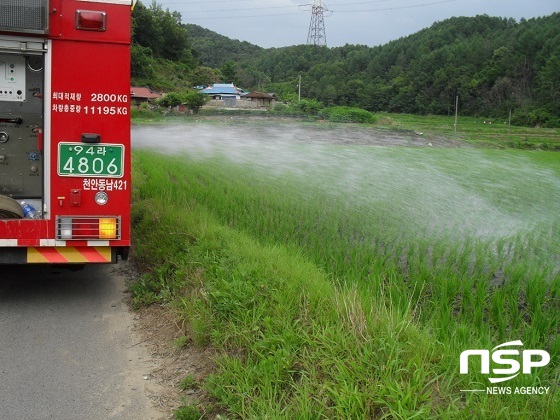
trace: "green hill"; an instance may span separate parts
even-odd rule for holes
[[[256,45],[244,41],[234,40],[210,30],[194,24],[187,24],[183,26],[186,28],[191,45],[195,55],[200,61],[201,65],[214,68],[221,68],[227,61],[246,61],[256,54],[261,53],[264,49]]]
[[[512,111],[515,123],[527,125],[560,126],[560,13],[534,19],[518,21],[484,15],[472,17],[455,17],[434,23],[431,27],[381,46],[348,45],[332,48],[303,45],[265,49],[244,41],[233,40],[196,25],[180,25],[180,14],[153,6],[135,8],[135,21],[140,16],[144,20],[142,25],[135,25],[135,36],[133,78],[155,88],[182,89],[198,84],[220,81],[233,82],[246,89],[274,91],[284,100],[295,99],[298,80],[302,77],[301,97],[318,100],[326,106],[352,106],[374,111],[381,111],[444,115],[454,112],[455,100],[458,95],[460,114],[473,116],[504,117]],[[154,30],[160,36],[169,35],[183,51],[170,50],[158,51],[148,32],[155,29],[144,21],[151,12],[166,30]],[[145,73],[150,64],[158,67],[157,78]],[[172,20],[177,24],[174,30],[169,29]]]

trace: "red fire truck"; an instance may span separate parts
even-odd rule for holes
[[[43,263],[83,264],[90,263],[108,263],[127,258],[130,241],[130,215],[131,167],[129,99],[130,95],[130,31],[132,0],[0,0],[0,264]]]

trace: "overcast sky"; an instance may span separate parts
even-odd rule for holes
[[[474,16],[480,14],[510,18],[517,20],[549,15],[560,10],[560,0],[345,0],[333,0],[321,2],[325,10],[323,14],[327,45],[333,47],[349,44],[359,44],[371,46],[380,45],[429,27],[435,22],[455,16]],[[249,42],[267,48],[306,44],[311,20],[311,5],[315,0],[304,1],[290,0],[155,0],[165,9],[181,12],[183,23],[193,23],[233,39]],[[151,5],[151,0],[141,0],[145,6]]]

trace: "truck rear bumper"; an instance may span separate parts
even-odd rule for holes
[[[0,247],[0,264],[77,264],[100,263],[116,263],[118,254],[124,260],[128,254],[128,247],[104,247],[106,246],[94,247],[81,246],[75,247],[58,247]]]

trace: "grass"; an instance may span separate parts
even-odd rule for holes
[[[455,138],[480,146],[495,148],[507,148],[553,150],[560,151],[560,128],[534,128],[514,126],[510,126],[507,119],[501,119],[477,117],[469,117],[459,116],[455,131],[455,116],[421,116],[406,114],[400,114],[378,113],[378,125],[390,129],[397,129],[434,134]]]
[[[235,418],[560,418],[560,394],[553,391],[558,382],[560,283],[558,264],[560,226],[557,221],[559,173],[558,155],[552,153],[469,149],[349,148],[341,146],[313,149],[298,145],[295,155],[313,156],[315,163],[287,158],[283,169],[273,172],[258,152],[249,160],[233,162],[224,155],[197,159],[161,156],[148,151],[134,153],[135,186],[133,212],[135,257],[148,271],[133,287],[137,306],[161,301],[173,306],[188,325],[195,344],[221,349],[215,372],[201,385]],[[459,390],[490,386],[486,376],[473,371],[468,375],[459,375],[459,353],[470,348],[491,349],[502,342],[521,339],[526,347],[549,351],[552,361],[548,366],[508,382],[509,386],[553,386],[551,394],[536,396],[469,394]]]
[[[179,384],[179,388],[184,391],[188,389],[197,388],[197,383],[196,378],[192,375],[188,375],[182,379]]]

